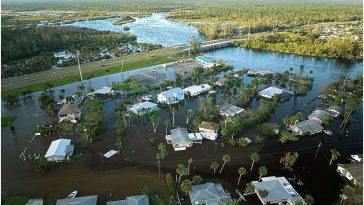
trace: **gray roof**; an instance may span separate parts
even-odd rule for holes
[[[303,203],[303,199],[296,191],[287,180],[283,177],[265,177],[268,179],[266,180],[263,178],[261,182],[255,181],[252,182],[255,188],[256,193],[259,194],[259,190],[264,190],[268,191],[268,195],[264,198],[259,198],[265,203],[270,202],[274,203],[291,201],[294,205],[296,201],[302,201]]]
[[[343,112],[343,108],[339,106],[335,105],[332,106],[330,106],[330,107],[326,109],[329,111],[335,111],[339,113],[342,113]]]
[[[221,184],[207,183],[206,184],[194,185],[189,192],[189,195],[191,202],[192,205],[198,204],[213,205],[219,205],[221,201],[231,201],[231,197],[229,193],[225,192]]]
[[[31,199],[24,205],[43,205],[43,199],[39,198],[37,199]]]
[[[296,127],[304,133],[305,132],[312,131],[321,130],[324,128],[321,125],[314,121],[310,120],[306,120],[304,121],[303,121],[296,123],[295,127]]]
[[[244,109],[234,105],[226,105],[220,108],[220,112],[225,115],[233,116],[239,113],[244,111]]]
[[[182,90],[180,87],[177,87],[163,92],[161,93],[159,94],[161,94],[167,98],[171,98],[176,97],[175,94],[184,94],[183,88]]]
[[[56,205],[96,205],[97,203],[97,195],[92,195],[90,196],[78,197],[66,199],[61,199],[57,200]]]
[[[147,196],[145,195],[139,195],[135,196],[132,196],[128,197],[124,200],[112,201],[107,202],[106,204],[109,205],[149,205],[149,200]]]
[[[182,142],[190,142],[191,140],[188,135],[188,132],[186,128],[182,128],[178,127],[175,129],[171,130],[171,140],[173,143],[174,144],[178,144]]]
[[[316,110],[312,112],[308,117],[309,118],[315,118],[320,120],[323,121],[327,120],[330,116],[330,115],[327,111],[323,110]]]

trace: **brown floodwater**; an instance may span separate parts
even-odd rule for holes
[[[40,93],[35,93],[33,100],[23,103],[17,107],[7,107],[2,104],[2,115],[17,115],[15,122],[15,133],[8,127],[2,129],[1,157],[2,161],[2,195],[26,195],[32,197],[44,197],[49,204],[54,203],[57,199],[65,197],[74,190],[78,190],[80,195],[99,194],[100,203],[139,194],[144,185],[149,185],[155,188],[160,195],[167,199],[169,195],[165,185],[164,176],[158,178],[158,168],[155,158],[157,147],[149,143],[149,137],[153,136],[157,138],[158,142],[164,142],[165,128],[163,124],[163,119],[172,117],[168,111],[160,110],[158,115],[161,119],[156,135],[153,132],[152,125],[148,120],[135,122],[131,128],[127,128],[124,135],[125,143],[121,153],[108,159],[100,157],[100,153],[105,153],[111,149],[115,149],[116,136],[114,108],[121,105],[121,100],[105,100],[104,105],[106,113],[103,123],[105,132],[96,139],[94,143],[87,148],[82,150],[81,158],[69,163],[52,164],[49,171],[44,176],[35,171],[36,161],[32,160],[23,161],[19,156],[26,146],[28,154],[44,155],[51,141],[59,136],[36,136],[32,142],[34,126],[49,123],[57,119],[52,119],[40,108],[37,99]],[[330,149],[335,148],[340,151],[341,155],[338,162],[342,163],[346,162],[349,155],[355,153],[361,153],[363,140],[362,129],[362,103],[351,117],[356,120],[344,131],[339,129],[340,120],[334,120],[330,125],[330,129],[335,134],[331,136],[321,134],[302,138],[296,142],[281,144],[276,137],[268,138],[261,144],[253,144],[245,148],[234,147],[226,143],[222,148],[220,141],[215,142],[206,140],[201,144],[194,145],[186,151],[174,152],[172,147],[168,145],[168,156],[161,164],[163,174],[169,172],[174,176],[178,162],[187,165],[188,158],[192,158],[191,175],[200,174],[205,181],[220,182],[236,198],[235,189],[244,189],[243,185],[249,181],[258,179],[258,169],[262,164],[268,168],[268,175],[283,176],[296,179],[291,181],[301,195],[312,194],[318,204],[331,204],[337,197],[343,181],[335,171],[335,166],[328,167],[330,156]],[[307,95],[291,99],[283,103],[273,114],[270,121],[279,123],[283,117],[292,114],[316,97],[322,88],[329,83],[334,81],[341,75],[353,75],[361,70],[363,63],[351,63],[325,59],[321,60],[280,54],[254,51],[247,49],[228,48],[208,53],[215,58],[225,59],[239,70],[243,67],[258,68],[251,63],[256,62],[259,68],[281,71],[292,65],[297,71],[302,63],[308,72],[309,68],[314,70],[315,83],[312,89]],[[198,98],[191,98],[182,104],[176,115],[176,125],[186,127],[185,115],[187,108],[192,108],[195,112],[194,117],[198,116]],[[300,156],[293,173],[282,170],[278,160],[288,151],[298,151]],[[250,156],[251,152],[260,152],[261,160],[255,164],[253,171],[242,177],[241,185],[237,187],[238,171],[239,166],[250,167]],[[92,79],[88,85],[96,89],[104,85],[110,85],[112,81],[121,80],[121,74],[115,74],[109,76]],[[231,162],[227,164],[222,174],[213,175],[210,165],[213,160],[222,163],[222,156],[227,153],[231,155]],[[78,84],[74,83],[54,89],[56,93],[62,88],[66,88],[66,93],[72,93]],[[317,98],[303,111],[308,115],[320,102]],[[244,136],[252,139],[258,133],[253,129],[244,131]],[[167,77],[174,78],[174,68],[168,68],[165,72]],[[260,204],[256,197],[251,196],[246,204]],[[314,156],[317,146],[322,141],[322,146],[316,160]],[[223,104],[224,100],[218,92],[217,97],[217,104]],[[303,182],[303,187],[297,184],[298,179]],[[258,102],[252,101],[252,108],[256,106]],[[74,142],[81,139],[71,136]],[[249,82],[250,78],[245,77],[244,81]],[[132,73],[144,71],[149,69],[143,69]]]

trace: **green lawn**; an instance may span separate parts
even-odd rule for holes
[[[145,67],[176,61],[177,58],[173,57],[156,57],[156,58],[125,64],[124,67],[123,71],[127,71]],[[116,73],[120,72],[120,66],[117,66],[106,69],[102,69],[86,73],[83,76],[84,79],[94,78],[97,77]],[[34,92],[37,91],[42,90],[45,84],[45,82],[41,83],[31,85],[24,87],[16,88],[12,90],[4,91],[2,92],[2,96],[6,96],[7,94],[20,95],[22,91],[31,90]],[[74,75],[76,76],[71,76],[63,77],[63,79],[53,80],[49,81],[54,87],[63,85],[79,81],[79,79],[78,75]]]
[[[1,119],[1,127],[6,127],[13,123],[17,117],[18,116],[2,116]]]
[[[151,201],[151,205],[165,205],[166,204],[162,198],[158,197],[153,197]]]
[[[29,198],[25,196],[15,196],[11,197],[4,197],[3,200],[4,205],[24,205],[28,202]]]

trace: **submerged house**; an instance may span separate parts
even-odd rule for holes
[[[204,138],[211,140],[216,140],[216,139],[218,136],[219,125],[217,124],[216,123],[203,121],[198,127],[200,132]]]
[[[78,104],[64,104],[58,113],[59,121],[59,122],[66,121],[71,121],[79,119],[81,116],[81,109]]]
[[[338,164],[337,171],[341,176],[346,178],[347,179],[355,185],[360,184],[362,184],[363,180],[363,163],[351,163],[349,164]]]
[[[333,105],[326,109],[331,116],[335,117],[339,117],[343,112],[343,108],[339,106]]]
[[[52,142],[45,155],[45,157],[47,160],[48,161],[62,161],[67,159],[68,160],[70,156],[72,156],[74,148],[74,145],[70,145],[71,141],[70,139],[57,139],[59,140],[52,141]]]
[[[197,56],[196,59],[197,62],[205,68],[210,68],[217,65],[216,64],[212,59],[211,59],[205,56]]]
[[[258,76],[263,76],[271,74],[273,74],[273,73],[272,71],[260,70],[253,70],[249,69],[247,73],[248,76],[255,76],[253,77]]]
[[[221,184],[216,183],[204,183],[206,184],[193,185],[188,193],[192,205],[219,205],[225,202],[229,203],[228,202],[232,201],[230,194],[224,190]]]
[[[146,102],[142,102],[132,105],[128,107],[128,110],[132,111],[134,114],[139,115],[144,115],[152,112],[157,110],[157,104],[147,101]]]
[[[195,85],[188,87],[184,89],[183,90],[186,95],[195,96],[199,95],[200,94],[211,90],[213,88],[210,85],[206,84],[202,84],[200,85]]]
[[[330,115],[327,111],[323,110],[316,110],[312,112],[308,117],[309,120],[312,120],[320,124],[321,124],[328,121],[330,119]]]
[[[202,139],[203,139],[202,135],[199,133],[188,133],[187,129],[186,128],[182,128],[178,127],[176,129],[172,129],[171,131],[171,135],[166,135],[166,137],[165,138],[168,144],[172,144],[175,151],[178,151],[185,150],[189,147],[192,147],[192,145],[197,143],[200,144],[202,143]]]
[[[280,100],[280,101],[284,101],[290,98],[290,97],[292,93],[287,91],[286,90],[275,87],[269,87],[259,92],[259,95],[264,98],[271,99],[273,99],[273,97],[278,96]]]
[[[90,195],[92,196],[87,196],[71,198],[61,199],[57,200],[56,205],[96,205],[97,203],[97,195]]]
[[[177,103],[183,100],[184,100],[184,91],[179,87],[178,87],[160,93],[159,95],[158,93],[157,99],[158,103],[167,104],[169,105]]]
[[[245,110],[245,109],[239,107],[234,105],[226,105],[220,108],[220,113],[222,116],[229,117],[233,117],[239,115],[242,117],[244,117],[248,115],[248,114]]]
[[[291,127],[291,129],[295,135],[301,135],[310,134],[310,135],[322,132],[323,131],[323,127],[318,123],[316,121],[310,120],[306,120],[297,123]]]
[[[107,202],[106,205],[149,205],[149,200],[147,195],[138,195],[136,196],[130,196],[123,200],[111,201]]]
[[[255,192],[257,195],[262,204],[285,204],[294,205],[299,202],[300,202],[304,205],[308,204],[304,201],[304,200],[300,195],[288,181],[285,177],[278,177],[272,176],[270,177],[263,177],[261,180],[263,181],[254,181],[253,180],[252,185],[254,185]],[[268,191],[268,195],[264,197],[261,196],[261,191],[264,190]]]
[[[222,78],[218,79],[215,83],[216,86],[220,86],[220,87],[225,85],[226,81],[227,81],[226,78]]]

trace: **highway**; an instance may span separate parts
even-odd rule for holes
[[[163,57],[174,56],[179,53],[184,52],[189,50],[188,44],[164,48],[163,48],[139,54],[128,55],[114,59],[110,59],[108,60],[91,62],[86,64],[81,64],[82,74],[94,72],[95,71],[104,70],[104,71],[113,67],[120,66],[121,69],[122,59],[125,66],[126,64],[149,60],[156,58]],[[79,72],[78,65],[74,65],[72,66],[56,68],[49,70],[45,71],[4,79],[3,78],[1,83],[2,91],[6,91],[31,85],[36,84],[48,82],[70,76],[78,76]],[[242,37],[238,39],[220,39],[208,41],[201,42],[201,48],[205,49],[212,46],[216,46],[224,44],[243,39]]]

